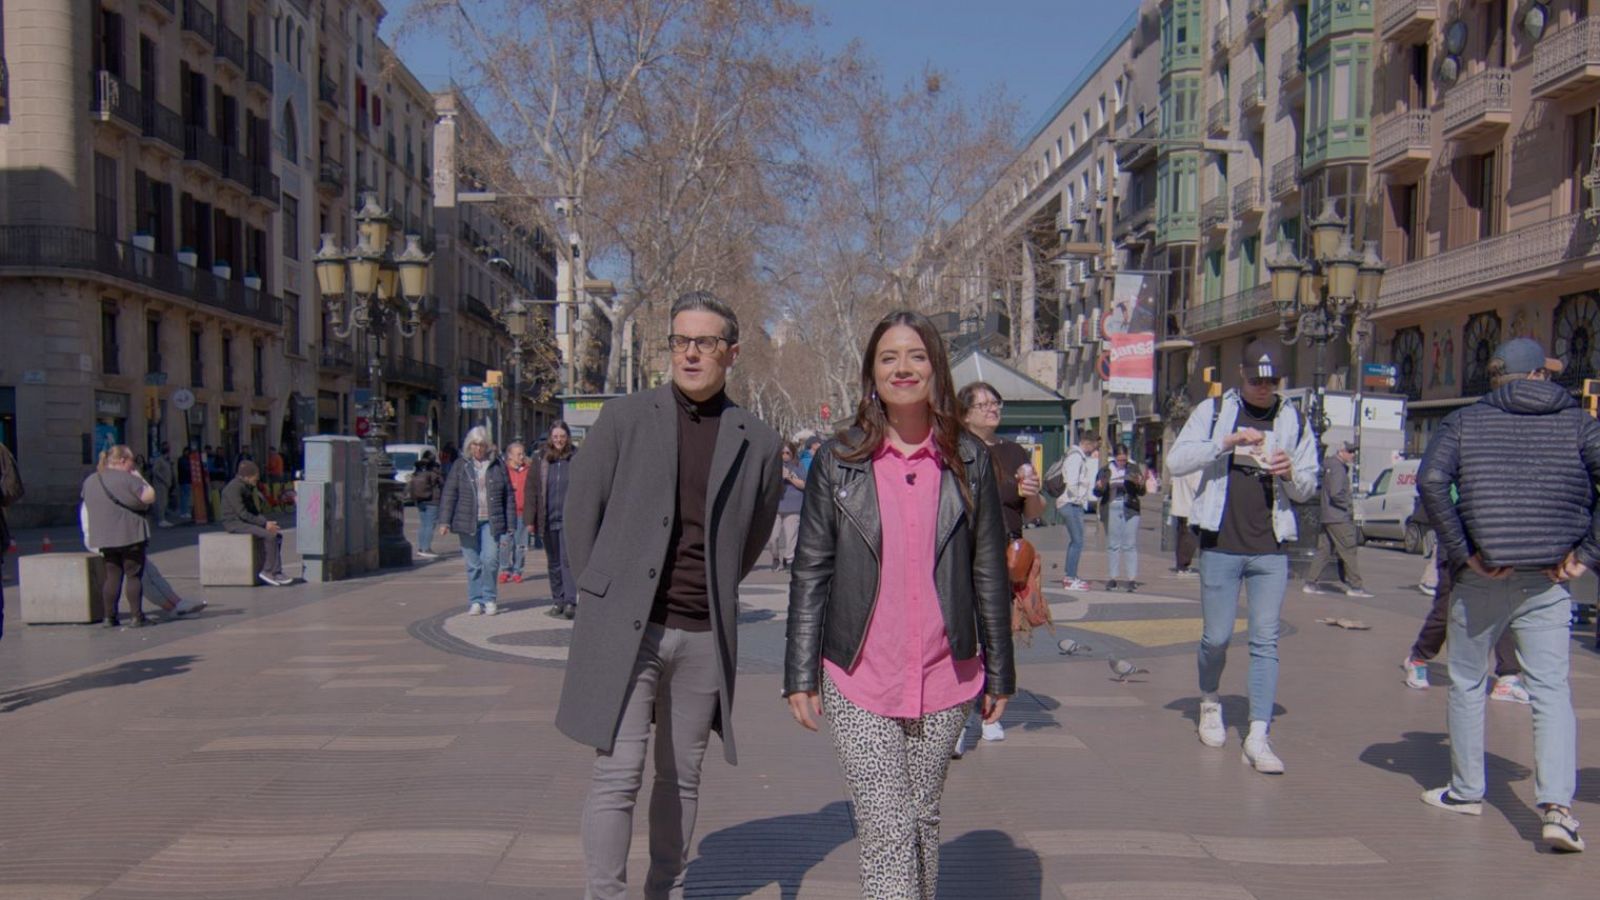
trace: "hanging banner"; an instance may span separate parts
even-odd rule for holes
[[[1119,273],[1115,276],[1111,307],[1102,317],[1102,331],[1106,345],[1107,367],[1106,390],[1113,393],[1150,395],[1154,393],[1155,326],[1157,279],[1139,273]]]

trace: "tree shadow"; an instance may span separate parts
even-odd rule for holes
[[[856,837],[847,801],[837,800],[812,813],[786,815],[742,823],[707,835],[699,844],[698,855],[691,862],[686,873],[685,898],[732,898],[749,896],[775,883],[783,900],[796,900],[806,874],[837,848]]]
[[[1042,863],[1037,853],[1016,843],[1009,834],[996,830],[981,830],[967,833],[950,842],[943,843],[940,850],[939,895],[953,897],[1024,898],[1032,899],[1042,897]]]
[[[167,676],[187,673],[200,656],[183,655],[153,659],[128,661],[106,669],[72,676],[53,681],[0,693],[0,713],[7,713],[39,703],[86,690],[134,684]]]
[[[1450,750],[1445,733],[1412,731],[1402,734],[1400,741],[1372,744],[1359,755],[1360,761],[1377,768],[1411,777],[1419,788],[1425,790],[1448,785],[1452,777]],[[1485,802],[1505,815],[1526,841],[1539,845],[1542,823],[1537,811],[1523,803],[1512,790],[1511,783],[1528,779],[1533,771],[1522,764],[1493,753],[1484,752]]]
[[[1223,717],[1230,730],[1239,732],[1241,739],[1249,733],[1249,699],[1242,695],[1218,695],[1223,708]],[[1186,719],[1198,727],[1200,696],[1187,696],[1175,700],[1167,704],[1164,709],[1181,712]],[[1287,715],[1286,707],[1274,702],[1273,711],[1274,721]]]

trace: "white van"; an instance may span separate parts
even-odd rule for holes
[[[394,480],[403,484],[408,483],[415,470],[416,463],[424,452],[432,452],[436,461],[439,454],[438,449],[429,444],[387,444],[384,451],[390,456],[394,467]]]
[[[1422,553],[1427,532],[1419,525],[1407,522],[1413,511],[1417,497],[1417,475],[1420,459],[1403,459],[1382,470],[1373,480],[1368,491],[1356,494],[1353,504],[1354,517],[1362,538],[1404,542],[1407,552]]]

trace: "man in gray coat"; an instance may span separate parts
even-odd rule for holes
[[[1344,441],[1325,459],[1320,504],[1321,531],[1317,547],[1303,587],[1305,594],[1324,594],[1329,592],[1319,585],[1336,556],[1347,589],[1346,596],[1368,599],[1374,595],[1364,589],[1357,558],[1357,529],[1353,518],[1350,467],[1356,456],[1358,445],[1352,441]]]
[[[758,561],[772,530],[782,486],[779,435],[725,397],[726,376],[738,354],[738,323],[733,310],[707,292],[678,297],[671,309],[672,384],[607,402],[574,461],[564,514],[566,549],[580,595],[556,725],[569,737],[598,750],[582,822],[588,899],[624,898],[633,812],[654,724],[656,777],[650,808],[650,862],[643,893],[650,899],[680,896],[696,817],[702,760],[713,728],[720,732],[727,761],[736,762],[731,716],[737,655],[738,585]]]

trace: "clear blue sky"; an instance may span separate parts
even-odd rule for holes
[[[818,38],[825,50],[837,50],[856,38],[883,67],[892,84],[916,77],[928,63],[948,74],[946,85],[978,97],[999,83],[1019,106],[1019,128],[1026,130],[1051,111],[1057,97],[1135,7],[1138,0],[848,0],[815,0],[810,4],[819,15]],[[427,87],[444,85],[450,75],[448,47],[410,35],[399,45],[400,55]],[[397,21],[409,5],[409,0],[388,0],[390,23]]]

